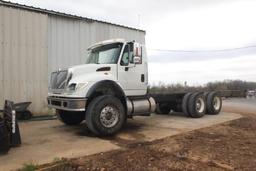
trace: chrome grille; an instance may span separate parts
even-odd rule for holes
[[[58,89],[65,89],[68,75],[68,71],[66,70],[61,71],[53,72],[51,75],[51,89],[55,90]]]

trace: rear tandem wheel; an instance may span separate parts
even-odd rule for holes
[[[209,93],[208,93],[206,97],[205,96],[207,107],[207,114],[214,115],[216,115],[220,113],[222,106],[222,101],[221,97],[218,92],[211,92]]]
[[[206,104],[204,96],[205,95],[201,92],[197,92],[199,93],[193,93],[190,97],[188,101],[188,109],[191,117],[194,118],[200,118],[204,116],[206,112]]]

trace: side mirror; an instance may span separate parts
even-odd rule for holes
[[[135,64],[141,64],[142,62],[142,45],[138,43],[135,42],[134,45],[133,49],[134,55],[133,60]]]
[[[141,44],[137,43],[134,43],[133,51],[134,53],[135,58],[136,56],[141,57],[142,55],[142,48]]]

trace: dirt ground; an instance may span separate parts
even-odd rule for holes
[[[65,157],[66,158],[78,158],[82,156],[88,156],[92,155],[120,149],[124,150],[129,145],[149,142],[180,134],[210,126],[216,125],[240,118],[242,115],[222,112],[220,115],[216,116],[207,115],[199,119],[192,119],[181,114],[159,115],[152,114],[152,117],[136,117],[132,120],[129,120],[125,127],[116,135],[114,137],[102,138],[95,137],[88,129],[85,123],[75,126],[70,127],[63,124],[57,120],[38,121],[28,122],[20,122],[20,128],[22,140],[22,145],[16,148],[12,148],[7,155],[0,155],[0,171],[14,170],[22,167],[23,164],[33,163],[39,165],[46,163],[49,163],[57,159]]]
[[[251,171],[256,169],[256,104],[254,100],[245,101],[235,100],[229,101],[225,101],[223,110],[229,112],[234,112],[243,114],[244,117],[239,119],[213,126],[192,131],[185,133],[149,142],[143,142],[139,143],[135,141],[120,141],[116,140],[123,148],[111,151],[73,159],[63,159],[55,163],[48,164],[40,167],[49,170],[56,168],[61,165],[68,170],[76,170],[80,171],[85,170],[166,170],[246,170]]]

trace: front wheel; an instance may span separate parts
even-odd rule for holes
[[[73,112],[61,110],[57,110],[56,112],[59,120],[67,125],[77,125],[79,124],[84,120],[85,116],[85,112]]]
[[[99,136],[103,136],[112,135],[116,133],[121,129],[124,124],[126,120],[126,116],[123,104],[121,102],[119,99],[113,96],[107,95],[103,95],[105,96],[100,96],[95,98],[89,105],[86,112],[86,122],[89,129],[95,134]]]

